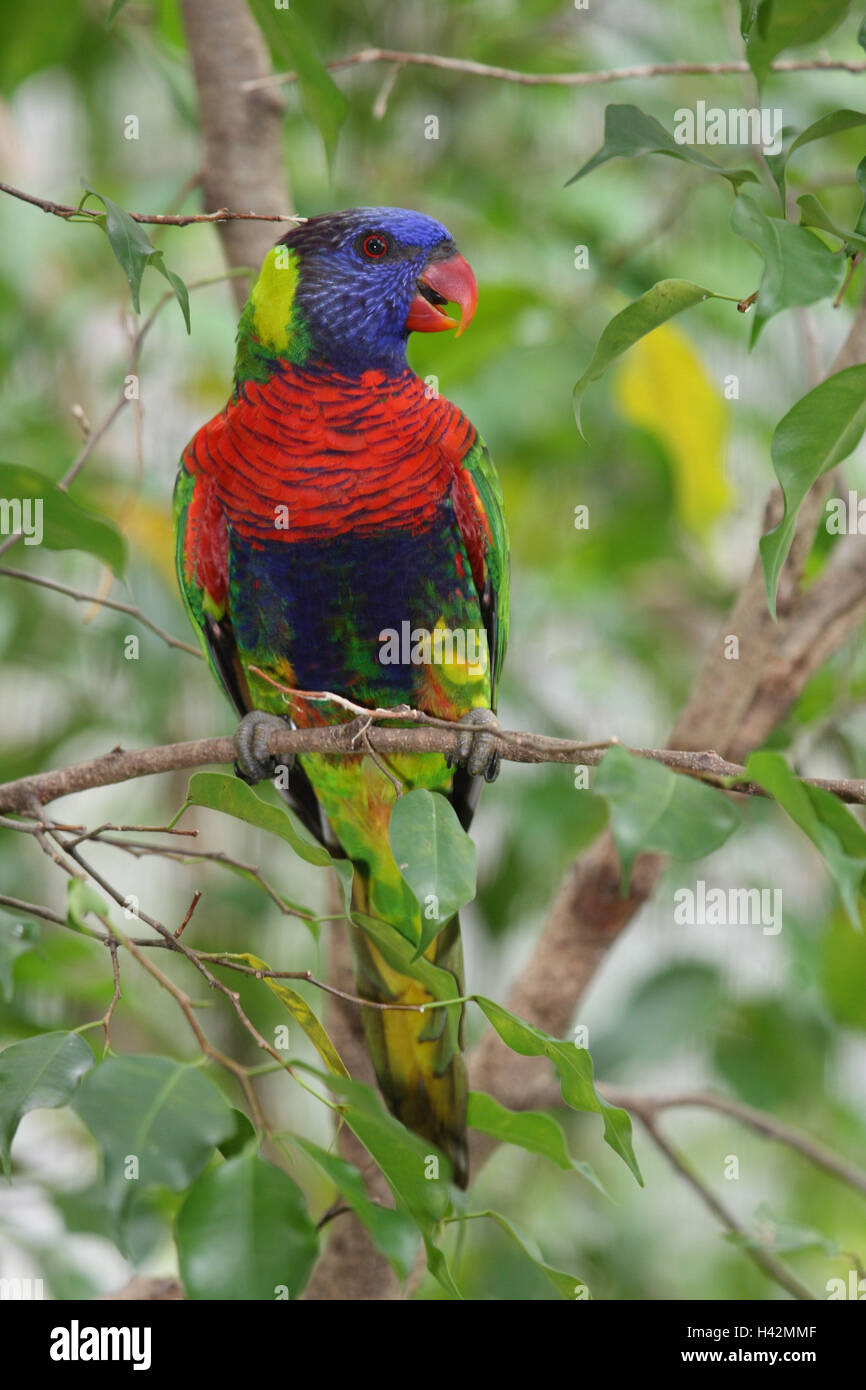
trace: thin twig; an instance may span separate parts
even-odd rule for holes
[[[741,1244],[741,1249],[766,1275],[784,1288],[797,1300],[813,1300],[815,1296],[784,1264],[768,1251],[753,1243],[748,1231],[730,1210],[686,1163],[680,1154],[667,1140],[657,1126],[652,1108],[633,1107],[633,1113],[637,1114],[652,1140],[674,1169],[696,1192],[704,1204]]]
[[[370,47],[324,65],[332,71],[380,62],[458,72],[471,76],[500,80],[527,86],[554,86],[577,87],[601,85],[624,80],[638,80],[660,76],[749,74],[751,68],[745,60],[713,62],[677,62],[634,66],[591,72],[533,73],[447,56]],[[771,72],[790,72],[814,70],[838,70],[856,74],[866,71],[866,62],[859,60],[811,59],[776,61],[771,66]],[[242,91],[261,90],[297,81],[297,73],[287,72],[248,80],[239,84]]]
[[[616,1105],[653,1114],[675,1108],[693,1107],[708,1109],[730,1116],[764,1136],[794,1149],[814,1164],[866,1195],[866,1173],[839,1157],[810,1136],[755,1108],[736,1100],[709,1092],[680,1093],[665,1097],[639,1096],[627,1089],[600,1083],[600,1089],[607,1100]]]
[[[372,110],[373,119],[381,120],[385,117],[389,100],[401,68],[401,64],[394,64],[387,71],[376,97]]]
[[[404,789],[404,784],[397,776],[390,771],[386,764],[379,756],[371,744],[368,731],[370,726],[368,723],[360,732],[360,740],[369,756],[374,764],[394,789],[397,799],[402,796]]]
[[[0,905],[25,915],[34,916],[64,927],[68,926],[67,918],[46,906],[32,903],[9,895],[0,894]]]
[[[135,824],[118,824],[106,822],[92,831],[88,831],[82,838],[89,839],[108,831],[161,834],[179,837],[197,837],[199,833],[196,828],[182,828],[175,826],[158,826]],[[65,829],[70,827],[63,827],[52,821],[52,828]]]
[[[254,221],[303,223],[305,218],[285,213],[264,214],[251,211],[237,212],[222,208],[214,212],[197,214],[147,214],[132,212],[127,213],[133,221],[144,224],[181,227],[204,223],[220,223],[245,220]],[[39,208],[45,212],[63,219],[97,219],[105,214],[94,210],[69,205],[38,197],[0,181],[0,191]]]
[[[130,399],[123,388],[119,396],[102,421],[94,428],[89,429],[83,446],[56,486],[60,491],[67,491],[80,473],[96,446],[128,404]],[[161,310],[174,296],[173,291],[166,291],[159,299],[148,317],[132,339],[127,375],[137,374],[141,350],[145,339]],[[244,268],[235,268],[188,283],[186,288],[190,291],[247,273]],[[0,543],[0,557],[22,539],[23,532],[13,532]],[[11,191],[0,182],[0,189]]]
[[[107,1010],[101,1022],[104,1032],[104,1043],[106,1052],[110,1049],[111,1041],[111,1024],[116,1007],[121,997],[120,971],[118,957],[119,940],[113,933],[105,940],[111,956],[113,979],[113,994]]]
[[[338,1202],[332,1205],[322,1216],[316,1224],[316,1232],[320,1231],[335,1218],[343,1214],[348,1213],[353,1209]]]
[[[0,566],[0,576],[24,581],[65,595],[78,602],[92,603],[133,617],[161,638],[168,646],[185,651],[199,659],[203,659],[201,650],[182,640],[172,636],[144,614],[137,606],[80,591],[62,583],[38,575],[4,566]]]
[[[294,1076],[292,1068],[267,1041],[247,1016],[241,1004],[239,994],[228,987],[211,972],[195,951],[188,947],[163,924],[139,908],[136,911],[136,916],[166,940],[171,942],[174,949],[181,953],[203,976],[211,988],[217,990],[227,998],[243,1026],[261,1049],[267,1052],[284,1069]],[[91,865],[83,859],[78,850],[58,841],[61,849],[105,892],[122,908],[127,907],[127,901],[122,894]]]
[[[71,406],[70,412],[81,428],[83,437],[85,441],[91,432],[92,428],[90,421],[83,408],[78,402]]]
[[[261,1132],[267,1132],[267,1125],[247,1068],[212,1045],[204,1033],[195,1017],[193,1000],[149,959],[131,939],[120,937],[124,946],[148,974],[152,976],[177,1002],[204,1056],[214,1061],[236,1077],[244,1093],[255,1125]]]
[[[93,840],[121,849],[135,857],[147,855],[161,857],[179,864],[192,864],[201,861],[208,861],[236,869],[255,880],[283,915],[296,917],[304,921],[315,922],[329,920],[328,915],[324,916],[307,911],[282,897],[263,875],[258,867],[240,860],[222,851],[204,850],[192,847],[180,849],[132,840],[122,840],[104,833],[106,827],[98,827],[92,831],[86,831],[75,843]],[[30,829],[25,824],[10,822],[4,818],[0,818],[0,825],[18,829]],[[133,827],[117,827],[122,830]],[[171,833],[178,833],[174,827]]]
[[[196,890],[193,895],[190,905],[183,919],[173,935],[175,939],[179,938],[188,924],[202,896],[201,890]]]
[[[231,953],[215,953],[197,952],[198,958],[250,975],[258,979],[288,979],[306,982],[328,994],[360,1007],[387,1012],[411,1012],[423,1014],[429,1012],[436,1007],[445,1007],[449,1004],[460,1002],[456,999],[440,1001],[439,1005],[404,1004],[374,1001],[342,990],[317,978],[309,971],[283,971],[261,970],[231,958]],[[153,941],[153,945],[163,944]]]
[[[855,271],[862,258],[862,253],[858,252],[850,257],[846,275],[844,280],[833,302],[833,309],[839,308],[849,287]]]

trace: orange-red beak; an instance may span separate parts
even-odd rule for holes
[[[405,327],[410,331],[435,332],[455,328],[459,337],[471,322],[476,310],[478,291],[474,273],[462,255],[456,253],[446,259],[430,261],[417,282],[418,292],[411,303]],[[455,303],[460,306],[461,316],[459,321],[446,313],[443,306],[449,303]]]

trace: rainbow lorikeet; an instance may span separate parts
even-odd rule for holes
[[[418,213],[396,208],[364,208],[311,218],[292,230],[269,252],[240,320],[233,395],[223,411],[199,430],[183,454],[175,492],[178,572],[184,600],[212,668],[242,718],[237,737],[239,773],[251,782],[275,774],[266,743],[277,716],[300,728],[348,720],[346,707],[299,693],[329,691],[365,707],[413,706],[438,717],[474,725],[492,721],[508,626],[508,545],[499,483],[484,443],[466,417],[409,369],[406,358],[408,334],[458,327],[443,305],[459,304],[462,332],[476,310],[476,279],[444,226]],[[488,732],[465,730],[454,767],[440,754],[298,756],[288,768],[283,790],[308,829],[355,864],[353,904],[360,925],[351,925],[359,994],[373,1002],[424,1003],[435,997],[431,977],[448,985],[444,998],[463,994],[459,921],[453,916],[417,960],[404,944],[421,940],[420,908],[391,853],[388,824],[398,789],[426,788],[449,798],[467,828],[482,782],[498,771]],[[363,1009],[365,1030],[382,1093],[395,1115],[448,1154],[458,1181],[466,1183],[466,1077],[460,1049],[461,1005],[428,1012]],[[435,641],[437,633],[465,633],[463,648]]]

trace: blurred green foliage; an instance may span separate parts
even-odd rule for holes
[[[329,174],[324,143],[296,89],[286,87],[285,155],[300,214],[365,203],[414,206],[445,221],[474,266],[481,289],[477,319],[464,339],[413,342],[410,359],[483,430],[503,480],[514,554],[512,639],[500,703],[505,725],[652,746],[662,742],[731,597],[754,560],[762,501],[772,481],[768,442],[775,424],[809,386],[809,344],[827,365],[851,316],[820,303],[808,330],[796,310],[774,317],[749,357],[748,325],[728,302],[714,300],[677,322],[678,340],[724,406],[727,498],[704,529],[675,506],[689,458],[658,422],[626,408],[615,368],[586,395],[583,444],[575,428],[570,395],[608,319],[659,279],[676,276],[743,298],[759,285],[761,260],[730,228],[731,187],[669,158],[615,161],[569,189],[564,182],[600,147],[609,88],[533,88],[411,66],[399,71],[383,117],[372,111],[387,69],[371,64],[336,75],[348,103]],[[653,1093],[713,1085],[799,1125],[853,1158],[866,1146],[866,945],[840,908],[819,858],[770,802],[744,807],[743,826],[710,862],[671,867],[648,908],[611,954],[581,1012],[598,1078]],[[77,204],[83,179],[131,211],[193,210],[200,157],[193,86],[174,0],[131,0],[106,32],[107,3],[46,0],[16,12],[0,47],[0,132],[7,181],[42,197]],[[2,780],[106,751],[229,732],[233,721],[203,664],[119,614],[6,578],[0,582]],[[0,458],[59,479],[82,446],[74,405],[97,425],[122,389],[134,329],[125,283],[102,233],[2,197],[0,212]],[[777,1298],[781,1292],[720,1235],[713,1221],[638,1132],[644,1192],[603,1147],[597,1120],[565,1113],[571,1153],[592,1163],[614,1200],[538,1156],[503,1146],[478,1181],[473,1208],[496,1207],[533,1235],[553,1268],[578,1270],[597,1298]],[[172,634],[188,637],[171,567],[170,496],[177,456],[194,429],[226,401],[237,313],[227,284],[193,291],[190,339],[171,307],[159,315],[141,353],[141,394],[100,442],[71,492],[76,503],[111,517],[126,537],[130,561],[122,584],[84,553],[16,550],[9,561],[77,588],[135,603]],[[699,0],[675,9],[629,1],[579,12],[564,0],[444,0],[440,5],[296,1],[292,8],[322,56],[341,57],[373,42],[543,72],[740,55],[735,7]],[[120,1285],[131,1265],[164,1272],[178,1194],[158,1188],[137,1199],[121,1256],[102,1205],[93,1142],[69,1110],[27,1117],[13,1154],[15,1181],[48,1215],[29,1222],[0,1189],[0,1273],[28,1258],[58,1298]],[[503,998],[569,862],[603,827],[604,804],[574,787],[572,768],[508,766],[478,815],[479,897],[466,918],[469,987]],[[775,1214],[866,1258],[866,1215],[847,1189],[780,1145],[769,1145],[726,1117],[689,1110],[663,1119],[690,1162],[750,1226],[767,1199]],[[327,970],[320,946],[255,883],[212,862],[173,863],[93,846],[89,858],[169,925],[181,922],[194,887],[205,893],[187,936],[199,948],[253,951],[277,968]],[[99,1019],[112,995],[106,952],[79,934],[0,915],[0,1039],[8,1043]],[[815,774],[864,775],[866,666],[859,637],[835,653],[772,739]],[[317,872],[262,832],[199,808],[183,819],[200,837],[171,847],[224,849],[261,869],[283,897],[326,912]],[[546,1299],[552,1286],[500,1227],[472,1221],[453,1266],[467,1298]],[[180,1013],[156,983],[127,961],[111,1035],[116,1053],[198,1056]],[[673,892],[701,880],[784,890],[784,932],[768,938],[756,927],[675,927]],[[865,138],[854,128],[803,149],[787,176],[793,197],[816,186],[837,225],[854,228],[861,199],[853,179]],[[55,809],[70,822],[164,825],[186,797],[181,773],[71,798]],[[709,99],[724,107],[745,103],[741,78],[694,76],[616,84],[616,101],[636,104],[670,130],[675,109]],[[824,71],[766,78],[764,98],[798,128],[858,99],[857,78]],[[60,877],[28,837],[8,831],[0,841],[2,892],[66,912]],[[188,284],[222,270],[214,228],[151,229],[153,243]],[[323,1108],[282,1077],[266,1077],[261,1088],[269,1118],[326,1146],[330,1136]],[[217,1047],[252,1065],[258,1053],[227,1009],[201,1013]],[[851,1261],[812,1246],[789,1257],[799,1276],[819,1291]],[[265,1035],[286,1020],[279,999],[238,974],[239,999]],[[318,1213],[334,1195],[320,1169],[301,1158],[293,1172]],[[823,41],[835,56],[859,57],[852,16]],[[866,485],[862,447],[845,466],[849,486]],[[163,287],[146,275],[141,298],[146,315]],[[679,410],[675,383],[658,400],[659,416]],[[127,113],[140,116],[140,141],[122,138]],[[140,636],[139,659],[124,659],[127,634]],[[739,399],[723,400],[728,375],[739,376]],[[739,1181],[724,1180],[728,1155],[739,1157]],[[427,115],[439,116],[439,139],[424,139]],[[199,988],[191,969],[177,966],[184,989]],[[577,506],[589,507],[589,529],[574,526]],[[575,268],[575,248],[586,246],[589,268]],[[298,1028],[292,1046],[314,1057]],[[858,269],[846,305],[863,292]],[[301,986],[320,1016],[321,995]],[[445,1296],[429,1279],[420,1296]],[[237,1103],[223,1073],[212,1078]]]

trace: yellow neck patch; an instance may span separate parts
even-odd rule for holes
[[[251,325],[253,334],[263,348],[277,356],[287,356],[292,336],[293,302],[298,280],[298,259],[296,253],[287,247],[278,245],[272,248],[265,257],[260,274],[250,295]]]

